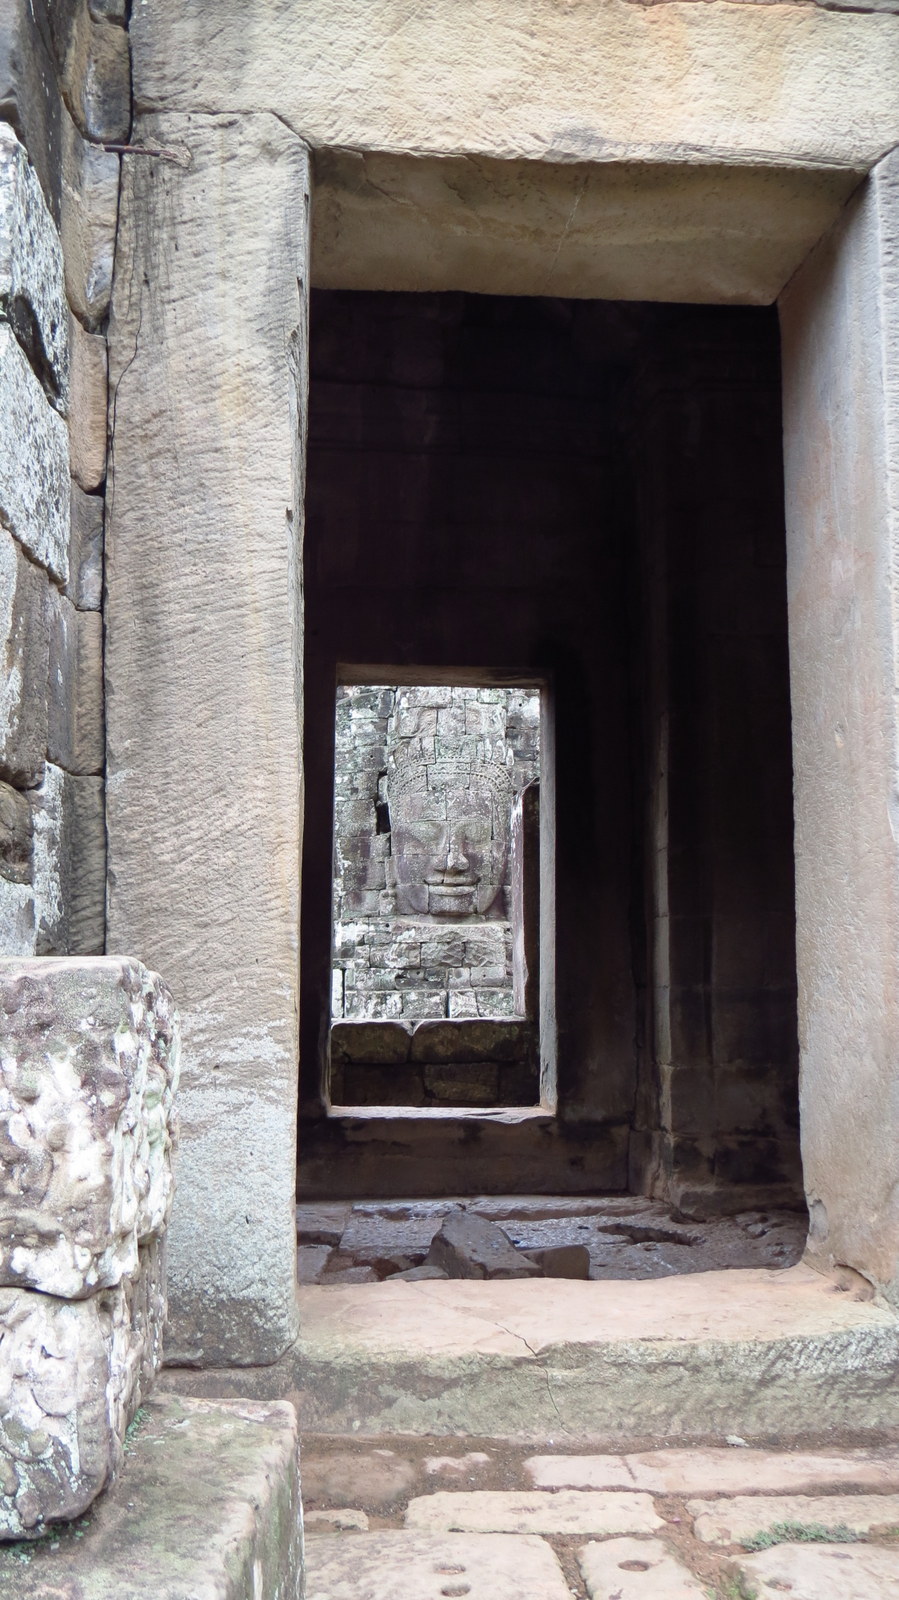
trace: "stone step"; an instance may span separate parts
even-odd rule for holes
[[[126,1440],[124,1466],[115,1482],[76,1523],[62,1524],[38,1540],[0,1546],[0,1596],[8,1600],[196,1600],[300,1600],[302,1549],[296,1415],[291,1405],[201,1401],[170,1395],[149,1400],[138,1414]]]
[[[632,1447],[638,1441],[723,1443],[730,1434],[751,1441],[807,1437],[811,1418],[818,1437],[849,1429],[858,1435],[899,1426],[899,1319],[889,1306],[854,1296],[802,1264],[786,1270],[731,1270],[648,1281],[401,1281],[300,1288],[300,1340],[273,1366],[249,1369],[171,1370],[161,1381],[185,1392],[208,1396],[299,1397],[303,1432],[336,1435],[472,1436],[581,1446]]]

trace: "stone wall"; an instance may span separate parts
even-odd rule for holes
[[[338,689],[336,710],[333,1018],[364,1019],[514,1016],[512,959],[510,822],[512,797],[539,776],[539,693],[515,688],[456,686],[411,687],[345,686]],[[497,896],[486,909],[457,916],[399,904],[393,822],[399,798],[391,805],[398,767],[414,768],[426,786],[451,763],[464,786],[497,764],[509,774],[504,821],[504,866]]]
[[[111,287],[119,176],[117,145],[127,140],[130,126],[130,68],[125,4],[12,0],[0,22],[0,952],[13,955],[103,952],[105,937],[105,870],[102,579],[107,397],[105,327]]]

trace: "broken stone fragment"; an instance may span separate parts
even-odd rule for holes
[[[33,1289],[74,1300],[115,1285],[137,1269],[139,1245],[165,1229],[172,1196],[171,1154],[174,1131],[173,1099],[178,1075],[177,1023],[173,999],[161,980],[130,958],[0,959],[0,1285]]]
[[[565,1279],[588,1280],[590,1275],[590,1255],[586,1246],[578,1244],[571,1244],[537,1250],[530,1250],[524,1253],[538,1265],[545,1277]]]
[[[448,1277],[458,1279],[502,1279],[542,1277],[543,1273],[535,1262],[516,1250],[503,1230],[482,1218],[460,1210],[449,1214],[432,1241],[426,1263],[443,1268]]]

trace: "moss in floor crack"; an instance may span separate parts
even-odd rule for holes
[[[794,1520],[777,1523],[741,1542],[745,1550],[755,1552],[770,1548],[776,1544],[788,1542],[799,1543],[841,1543],[858,1542],[860,1535],[845,1524],[840,1524],[830,1527],[817,1523],[801,1523]]]

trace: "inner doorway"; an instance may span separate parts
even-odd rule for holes
[[[306,825],[304,859],[300,1195],[304,1197],[631,1192],[654,1195],[692,1213],[791,1203],[799,1193],[790,733],[777,322],[773,310],[434,294],[313,291],[306,551]],[[544,753],[552,768],[552,850],[541,859],[541,1102],[518,1112],[417,1108],[398,1117],[375,1105],[343,1114],[329,1096],[335,691],[349,668],[368,684],[438,681],[452,668],[547,684]]]

